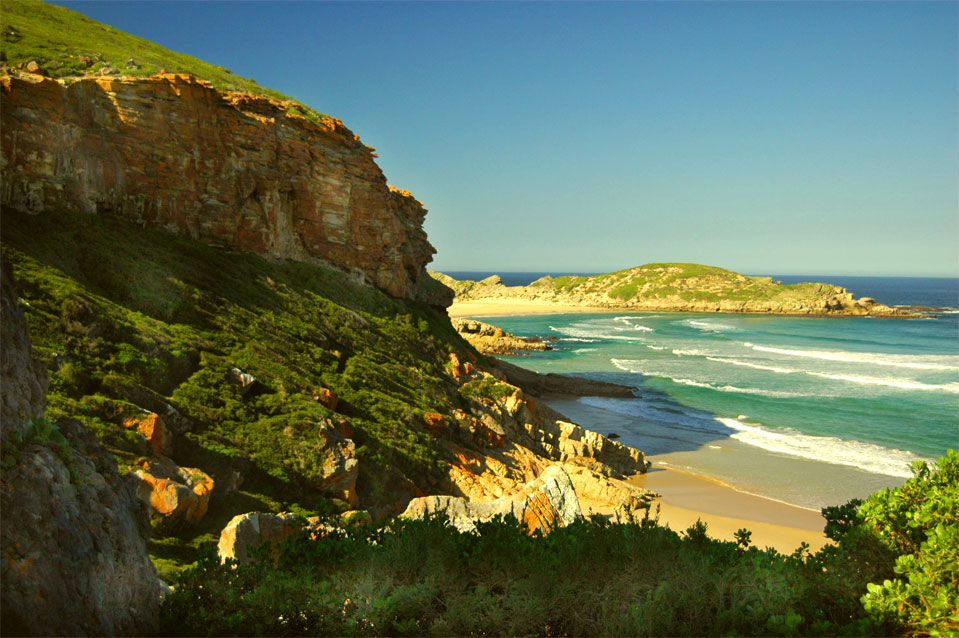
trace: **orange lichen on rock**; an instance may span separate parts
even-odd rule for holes
[[[163,455],[168,455],[172,452],[173,436],[160,417],[154,413],[148,413],[141,416],[124,419],[121,425],[128,429],[135,429],[145,437],[154,454]]]
[[[312,392],[313,399],[329,409],[335,412],[339,402],[338,398],[329,388],[322,387]]]
[[[439,437],[447,431],[447,426],[443,417],[441,414],[434,412],[425,412],[423,416],[425,426],[428,432],[435,437]]]
[[[214,484],[213,479],[207,474],[195,468],[184,468],[178,466],[168,458],[161,457],[150,459],[141,459],[137,462],[138,468],[131,473],[137,480],[137,497],[150,505],[151,515],[165,527],[170,528],[198,523],[206,514]]]

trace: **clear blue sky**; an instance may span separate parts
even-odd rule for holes
[[[66,6],[112,26],[225,67],[338,117],[378,151],[389,182],[413,192],[430,210],[425,227],[438,252],[433,265],[440,270],[549,271],[608,271],[656,261],[702,262],[752,273],[911,275],[959,274],[959,146],[957,96],[957,2],[849,3],[566,3],[62,2]]]

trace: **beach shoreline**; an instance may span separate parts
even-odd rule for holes
[[[447,313],[450,318],[472,318],[479,319],[487,317],[519,315],[550,314],[633,313],[677,313],[744,316],[769,316],[803,318],[861,318],[868,317],[878,319],[934,319],[935,315],[915,313],[899,315],[847,313],[841,312],[801,313],[767,312],[748,312],[716,310],[663,308],[643,308],[624,306],[616,307],[581,305],[539,300],[504,298],[455,301],[447,309]]]
[[[718,540],[735,541],[735,531],[744,528],[751,531],[751,544],[761,549],[771,547],[783,553],[792,553],[805,541],[814,553],[830,542],[823,532],[825,521],[820,512],[740,491],[712,478],[660,465],[655,457],[650,457],[653,465],[647,473],[634,475],[627,480],[632,484],[662,494],[652,506],[651,517],[659,506],[659,525],[667,525],[674,531],[683,532],[699,519],[707,525],[707,535]]]

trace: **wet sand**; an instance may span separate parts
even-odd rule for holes
[[[660,493],[660,525],[667,525],[675,531],[683,531],[700,519],[707,524],[707,535],[722,540],[734,540],[734,533],[741,528],[750,529],[752,544],[760,548],[772,547],[784,553],[791,553],[803,542],[808,543],[814,552],[830,541],[822,533],[825,521],[819,512],[741,492],[711,479],[674,469],[657,466],[656,457],[649,457],[654,466],[644,475],[637,475],[628,480],[633,484]]]
[[[621,311],[624,309],[616,309],[575,305],[545,301],[505,299],[498,299],[494,300],[478,300],[456,301],[448,308],[449,317],[477,317],[501,315],[540,314],[561,313],[585,313]]]

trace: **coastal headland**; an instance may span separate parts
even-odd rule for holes
[[[431,272],[432,277],[453,290],[456,295],[448,313],[454,317],[552,313],[623,311],[685,312],[811,316],[923,317],[911,309],[891,307],[868,297],[857,298],[843,287],[821,283],[782,284],[769,277],[752,277],[717,267],[683,263],[656,263],[595,276],[545,276],[525,286],[506,286],[497,274],[480,281],[459,281],[442,273]]]

